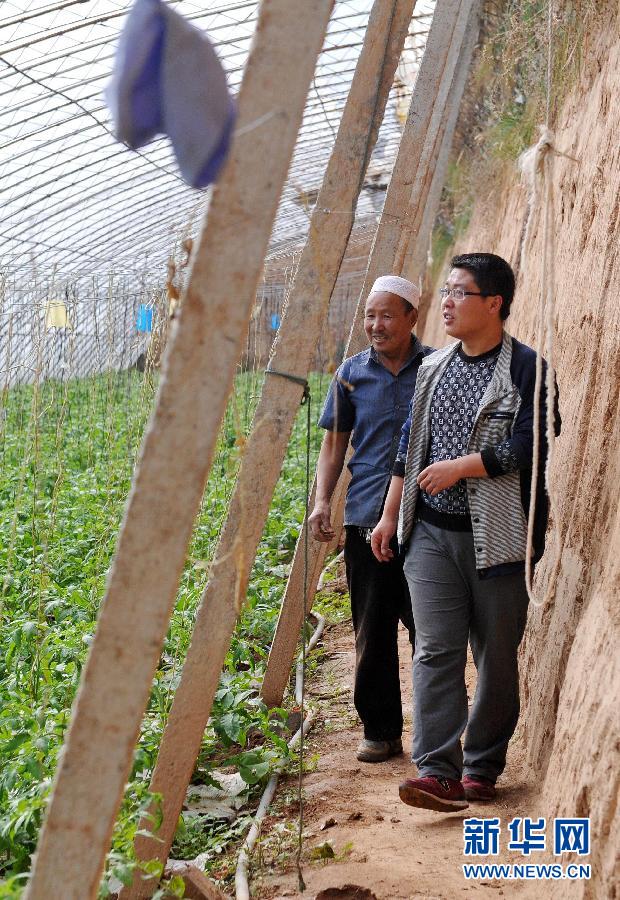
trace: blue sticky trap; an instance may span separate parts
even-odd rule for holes
[[[148,306],[145,304],[141,304],[139,308],[136,323],[136,328],[138,332],[152,332],[153,320],[153,308]]]
[[[271,330],[276,331],[279,329],[281,321],[280,315],[277,313],[271,313]]]

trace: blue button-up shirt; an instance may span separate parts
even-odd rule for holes
[[[345,509],[345,525],[373,528],[380,518],[398,448],[402,425],[407,417],[415,386],[418,369],[423,357],[433,351],[412,336],[411,352],[407,361],[395,376],[383,366],[374,350],[370,348],[344,361],[337,371],[331,384],[319,423],[324,429],[352,433],[351,441],[354,451],[348,466],[352,476],[347,495]]]

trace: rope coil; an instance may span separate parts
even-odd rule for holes
[[[535,598],[532,583],[533,536],[538,484],[540,452],[540,402],[543,377],[543,351],[546,357],[545,390],[545,415],[547,452],[544,476],[550,515],[554,518],[554,507],[550,487],[550,474],[555,446],[555,388],[554,345],[555,309],[554,294],[555,272],[555,250],[553,230],[555,211],[553,184],[553,158],[559,156],[578,162],[575,158],[557,149],[554,144],[554,135],[550,127],[551,110],[553,45],[553,0],[548,1],[547,44],[546,103],[545,124],[541,127],[539,141],[519,157],[518,165],[529,191],[528,212],[520,249],[518,270],[521,271],[524,252],[530,241],[533,222],[542,200],[544,199],[542,285],[539,301],[539,328],[536,352],[536,373],[534,393],[533,434],[533,454],[525,565],[526,586],[530,602],[537,607],[543,607],[554,593],[561,560],[561,548],[557,533],[553,532],[556,545],[556,559],[544,597],[540,601]]]
[[[548,127],[543,126],[539,141],[521,156],[519,164],[522,174],[529,187],[529,210],[521,248],[521,259],[530,239],[533,222],[544,192],[542,291],[541,289],[539,307],[540,325],[536,350],[536,373],[534,393],[533,436],[533,455],[525,566],[526,585],[530,602],[537,607],[544,605],[550,597],[555,585],[555,578],[551,579],[544,600],[538,601],[533,593],[532,574],[533,538],[539,470],[540,450],[540,401],[543,377],[543,352],[547,358],[546,377],[546,426],[547,456],[545,470],[545,486],[547,490],[551,513],[553,508],[549,486],[549,475],[555,443],[554,419],[555,377],[553,361],[554,297],[553,291],[555,252],[552,229],[553,225],[554,209],[552,157],[556,152],[553,145],[554,135]]]

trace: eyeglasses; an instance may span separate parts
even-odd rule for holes
[[[478,292],[466,291],[459,287],[451,288],[444,287],[440,289],[439,293],[442,300],[446,299],[451,295],[455,301],[462,301],[467,296],[479,296],[484,297],[489,295]]]

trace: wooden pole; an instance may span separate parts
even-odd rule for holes
[[[421,65],[416,81],[406,122],[369,261],[345,355],[350,356],[362,350],[367,344],[363,328],[363,307],[372,283],[381,274],[400,274],[405,262],[404,241],[415,240],[439,150],[438,140],[447,130],[442,124],[450,98],[450,91],[466,34],[469,40],[478,31],[479,0],[438,0]],[[302,595],[304,555],[301,550],[304,534],[303,529],[298,542],[260,693],[267,706],[281,706],[302,625]],[[310,540],[309,548],[308,599],[312,601],[329,546]],[[332,497],[332,521],[336,531],[341,527],[349,475],[345,468]],[[469,69],[470,56],[466,61]]]
[[[304,386],[282,375],[267,375],[226,519],[197,615],[192,640],[169,715],[150,789],[163,796],[163,818],[155,836],[142,835],[135,840],[137,858],[166,860],[198,754],[230,639],[246,592],[249,576],[302,395]],[[414,0],[375,0],[366,34],[336,140],[311,219],[309,235],[290,292],[270,363],[271,370],[304,379],[309,371],[354,219],[356,205],[413,10]],[[157,882],[136,878],[133,885],[120,893],[123,899],[150,896]],[[140,828],[149,829],[148,820]]]
[[[408,248],[417,238],[445,127],[444,121],[452,106],[451,89],[470,21],[479,15],[480,0],[437,0],[424,54],[415,84],[407,120],[405,125],[380,221],[373,244],[366,274],[349,340],[347,356],[360,351],[366,344],[363,328],[363,312],[365,300],[375,278],[384,273],[400,274],[405,266]]]
[[[450,93],[450,104],[438,140],[439,150],[416,241],[411,241],[406,256],[402,275],[415,283],[422,283],[425,273],[433,230],[439,209],[441,195],[446,178],[452,145],[462,99],[469,75],[473,53],[479,34],[479,10],[474,6],[470,18]],[[416,332],[422,340],[428,313],[427,297],[421,296]]]
[[[238,127],[228,162],[214,189],[196,249],[181,313],[168,350],[155,410],[145,435],[93,644],[84,670],[26,895],[27,900],[84,900],[95,897],[160,652],[235,369],[245,335],[278,202],[301,121],[307,94],[334,0],[263,0],[238,102]]]

